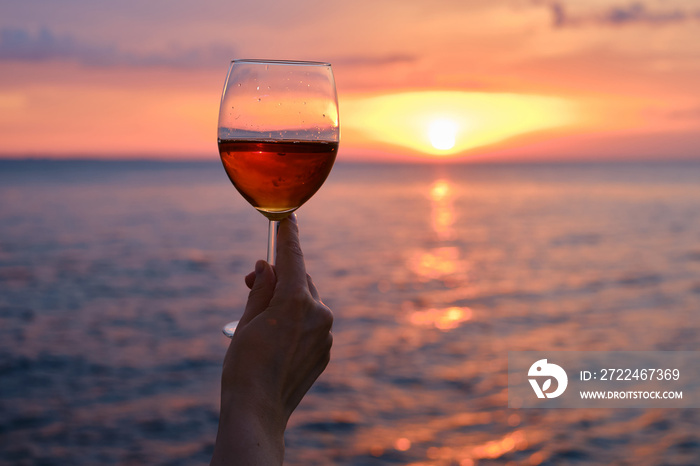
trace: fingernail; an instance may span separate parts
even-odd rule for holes
[[[265,261],[261,260],[260,260],[256,262],[255,267],[255,273],[259,275],[260,274],[264,271],[265,265]]]
[[[295,213],[291,213],[289,217],[290,221],[295,224],[298,224],[297,219],[297,215]]]

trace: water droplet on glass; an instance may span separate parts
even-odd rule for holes
[[[322,114],[322,116],[324,119],[326,115],[324,114]]]
[[[261,100],[261,98],[258,98],[257,101],[260,102]]]
[[[256,89],[257,90],[259,91],[260,90],[260,86],[257,86]]]

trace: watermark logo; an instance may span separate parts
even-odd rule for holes
[[[508,351],[508,406],[512,408],[544,408],[548,409],[565,408],[587,409],[596,408],[700,408],[700,351]]]
[[[568,378],[566,372],[558,365],[547,362],[547,359],[541,359],[532,364],[528,372],[528,377],[535,377],[546,378],[541,387],[536,378],[529,378],[528,380],[538,398],[555,398],[563,394],[566,389],[568,382]],[[556,391],[548,392],[552,384],[552,378],[557,381]]]

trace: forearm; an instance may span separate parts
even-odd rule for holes
[[[257,414],[246,407],[230,407],[222,406],[221,417],[211,466],[275,466],[283,464],[284,450],[284,425],[280,428],[278,419],[270,419],[269,413]]]

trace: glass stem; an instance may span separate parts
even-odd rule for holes
[[[277,236],[279,225],[279,221],[275,220],[270,220],[269,223],[268,237],[268,241],[267,262],[271,265],[275,265],[276,257],[276,252]]]

